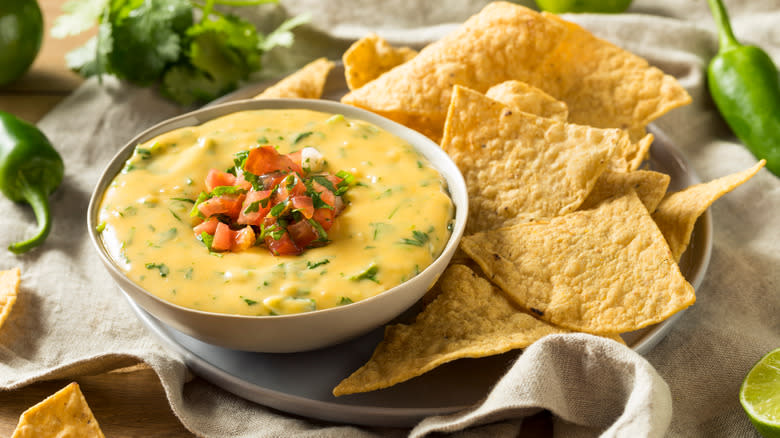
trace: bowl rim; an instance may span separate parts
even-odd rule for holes
[[[132,287],[158,303],[174,310],[208,318],[243,319],[251,321],[272,320],[287,320],[352,311],[363,304],[379,300],[395,291],[406,287],[417,279],[424,278],[422,274],[442,264],[444,255],[454,252],[464,233],[469,206],[466,184],[462,174],[455,163],[435,142],[419,132],[372,112],[335,101],[316,99],[242,99],[203,107],[159,122],[139,133],[119,148],[103,169],[93,189],[87,209],[87,230],[91,241],[105,266],[114,277],[120,276]],[[448,241],[438,256],[416,276],[372,296],[346,305],[300,313],[277,315],[247,315],[213,312],[190,308],[165,300],[147,290],[129,278],[117,265],[108,252],[97,229],[97,217],[103,196],[112,181],[119,173],[137,145],[167,132],[189,126],[197,126],[220,117],[243,111],[298,109],[316,111],[335,115],[340,113],[346,117],[370,123],[405,141],[426,158],[448,185],[444,188],[454,207],[453,226]],[[456,203],[454,191],[463,193],[460,206]]]

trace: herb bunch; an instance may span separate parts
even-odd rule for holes
[[[85,77],[109,74],[138,85],[146,86],[159,85],[162,94],[178,103],[186,105],[210,100],[233,90],[252,73],[262,69],[262,55],[275,46],[289,47],[293,43],[292,29],[308,20],[305,16],[292,17],[266,36],[260,33],[252,23],[235,15],[222,13],[214,9],[215,5],[232,6],[255,6],[267,3],[275,3],[279,0],[207,0],[203,3],[187,0],[69,0],[63,7],[64,14],[57,18],[51,34],[58,38],[79,34],[98,25],[98,33],[84,45],[66,54],[67,66]]]

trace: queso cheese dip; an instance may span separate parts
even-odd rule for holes
[[[371,124],[331,114],[305,110],[258,110],[234,113],[201,125],[173,130],[138,146],[106,191],[99,210],[98,229],[112,258],[129,278],[154,295],[178,305],[208,312],[250,315],[272,315],[298,313],[344,305],[371,297],[410,279],[428,266],[442,251],[449,237],[455,211],[442,177],[411,145]],[[351,186],[344,196],[345,206],[328,231],[325,246],[309,248],[297,256],[272,255],[259,238],[258,244],[240,252],[217,252],[209,249],[193,230],[203,219],[190,214],[200,193],[206,191],[204,179],[211,169],[231,169],[237,154],[270,143],[283,155],[307,148],[317,151],[326,172],[347,171],[353,178]]]

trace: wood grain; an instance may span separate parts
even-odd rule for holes
[[[0,436],[4,437],[11,436],[18,422],[19,416],[28,408],[36,404],[65,386],[72,381],[78,382],[84,395],[105,435],[109,437],[191,437],[195,436],[185,429],[171,411],[161,385],[155,373],[151,369],[144,367],[130,372],[114,372],[93,376],[80,377],[70,380],[57,380],[33,384],[18,390],[0,393]]]

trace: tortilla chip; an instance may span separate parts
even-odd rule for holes
[[[0,271],[0,328],[2,326],[8,317],[16,301],[18,293],[20,281],[20,268],[16,268],[10,270]]]
[[[542,90],[522,82],[513,80],[504,82],[493,86],[486,92],[486,96],[499,102],[511,108],[543,117],[554,119],[562,122],[566,122],[568,118],[568,108],[566,104],[554,98]]]
[[[325,58],[320,58],[306,65],[299,70],[284,78],[255,97],[256,98],[295,98],[318,99],[322,96],[323,91],[328,75],[334,64]]]
[[[690,97],[674,78],[649,65],[642,59],[588,33],[578,26],[550,15],[543,15],[524,7],[505,2],[494,2],[469,19],[454,32],[423,49],[416,57],[343,97],[342,102],[365,108],[398,121],[412,120],[415,129],[420,126],[419,118],[425,118],[429,124],[426,129],[434,139],[440,137],[453,85],[461,85],[484,93],[492,86],[508,80],[520,80],[543,90],[569,106],[569,121],[598,127],[629,129],[644,126],[667,111],[690,102]]]
[[[593,189],[580,207],[581,210],[589,209],[616,195],[627,193],[629,189],[633,189],[649,212],[653,212],[664,197],[670,181],[669,175],[653,171],[641,170],[630,172],[616,172],[607,170],[600,175]]]
[[[631,129],[642,128],[668,111],[691,102],[691,98],[676,79],[649,65],[646,60],[595,36],[575,23],[566,21],[554,14],[542,13],[545,18],[566,27],[567,31],[554,52],[547,57],[544,66],[538,70],[536,81],[529,81],[556,98],[566,102],[569,107],[569,118],[570,122],[604,128],[616,128]]]
[[[630,193],[604,202],[594,209],[577,212],[544,222],[523,224],[464,237],[460,247],[480,265],[483,272],[519,305],[544,320],[565,328],[601,335],[622,333],[639,329],[662,321],[695,302],[694,289],[682,275],[663,236],[636,194]]]
[[[347,85],[350,90],[355,90],[370,82],[395,67],[408,61],[417,55],[416,51],[407,47],[395,48],[382,38],[375,34],[371,33],[352,44],[342,57]]]
[[[12,438],[98,437],[104,436],[77,383],[73,382],[61,390],[26,411],[21,415],[20,420]]]
[[[747,170],[729,175],[706,183],[698,184],[668,195],[661,202],[652,216],[669,245],[675,260],[679,261],[690,241],[694,226],[698,217],[702,215],[713,202],[751,178],[765,165],[765,161],[761,160],[755,165]]]
[[[627,135],[619,129],[607,130],[568,124],[518,111],[513,111],[475,91],[456,86],[445,130],[445,136],[441,144],[462,172],[468,188],[470,206],[466,234],[497,228],[516,222],[557,216],[576,210],[588,195],[616,149],[628,143]]]
[[[386,388],[420,375],[443,364],[457,359],[485,357],[524,347],[549,334],[569,332],[541,321],[517,309],[498,289],[463,265],[452,265],[445,272],[440,280],[441,294],[418,315],[414,323],[410,325],[397,324],[386,327],[384,340],[378,345],[369,361],[334,388],[333,394],[337,396]]]

